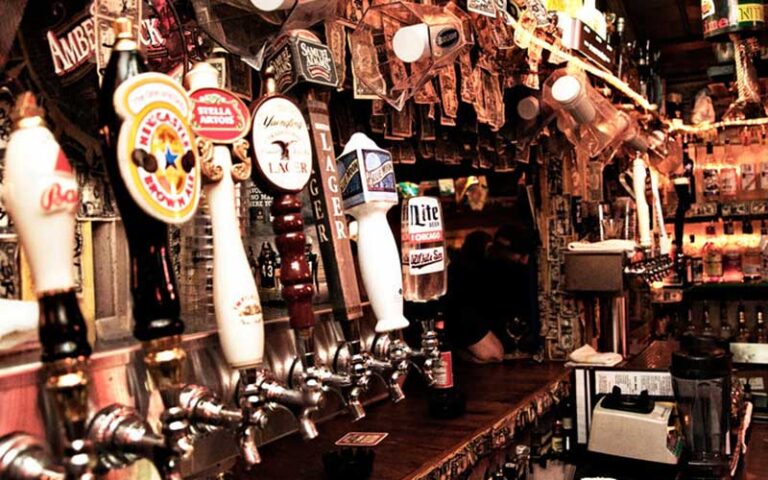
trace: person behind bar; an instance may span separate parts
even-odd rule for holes
[[[475,231],[467,235],[461,249],[452,260],[448,272],[448,291],[445,298],[446,331],[454,344],[472,361],[482,363],[501,361],[506,356],[518,351],[531,352],[535,347],[535,334],[532,330],[531,288],[530,257],[535,247],[535,239],[528,229],[515,225],[503,225],[493,237],[482,231]]]

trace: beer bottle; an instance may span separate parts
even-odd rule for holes
[[[464,414],[466,401],[463,394],[454,384],[451,346],[446,339],[442,314],[438,313],[435,326],[440,346],[440,364],[434,370],[435,383],[430,389],[428,401],[430,414],[434,417],[446,419],[459,417]]]

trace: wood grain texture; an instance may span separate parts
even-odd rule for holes
[[[353,425],[345,415],[319,425],[321,436],[308,444],[295,435],[260,448],[263,462],[249,473],[237,468],[234,478],[243,479],[325,480],[322,462],[322,453],[336,448],[333,443],[349,431],[388,432],[389,436],[374,449],[375,455],[374,470],[371,480],[394,480],[419,478],[479,436],[490,432],[518,407],[527,404],[535,393],[567,376],[565,368],[559,363],[534,364],[516,362],[497,365],[481,365],[455,364],[456,383],[467,395],[466,415],[454,420],[438,420],[428,417],[426,391],[421,382],[411,381],[406,388],[406,399],[398,404],[384,402],[367,407],[367,417]]]

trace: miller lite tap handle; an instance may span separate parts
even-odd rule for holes
[[[291,327],[295,329],[306,329],[314,326],[315,320],[312,306],[313,288],[310,268],[305,256],[306,239],[301,211],[302,203],[299,194],[309,182],[312,166],[312,147],[307,124],[300,109],[286,97],[276,94],[276,87],[272,69],[268,67],[265,72],[266,94],[254,105],[252,121],[252,142],[255,158],[254,181],[275,196],[272,206],[273,224],[276,245],[281,257],[281,267],[282,295],[287,305]]]
[[[243,137],[247,135],[250,125],[250,113],[245,105],[236,95],[217,87],[217,70],[208,63],[200,62],[188,73],[185,79],[193,102],[192,127],[197,136],[197,145],[203,173],[205,197],[209,205],[213,232],[214,255],[213,262],[213,298],[220,343],[227,361],[232,369],[256,368],[262,364],[264,347],[263,315],[255,281],[251,272],[240,234],[235,204],[235,182],[250,177],[250,159],[247,155],[248,143]],[[233,165],[230,145],[240,161],[239,165],[247,177],[243,177]]]
[[[362,133],[354,133],[347,143],[344,150],[337,160],[340,183],[345,210],[355,218],[358,224],[357,247],[361,274],[373,311],[377,318],[376,332],[383,333],[407,327],[409,322],[403,315],[403,290],[401,260],[395,239],[386,218],[387,211],[398,202],[394,172],[391,155],[377,146],[375,142]]]
[[[87,339],[86,327],[76,299],[73,260],[75,248],[75,216],[80,204],[75,174],[67,158],[52,134],[46,127],[43,120],[44,112],[37,104],[33,93],[25,92],[18,99],[14,114],[15,128],[9,139],[6,153],[3,198],[6,207],[15,224],[21,243],[28,257],[40,305],[40,340],[43,347],[43,362],[90,355],[91,349]]]

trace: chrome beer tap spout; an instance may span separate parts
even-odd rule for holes
[[[88,429],[88,437],[98,455],[97,472],[103,473],[110,470],[124,468],[142,457],[151,460],[165,479],[181,479],[178,462],[190,449],[187,443],[186,422],[181,416],[179,422],[166,418],[163,423],[166,430],[162,436],[154,433],[148,423],[135,408],[117,404],[113,404],[97,412],[90,421]],[[162,415],[173,415],[183,413],[178,410],[169,409]]]
[[[63,480],[67,478],[62,467],[55,465],[52,456],[40,440],[26,433],[20,432],[14,432],[0,437],[0,480]]]
[[[369,360],[370,355],[362,349],[358,318],[342,323],[345,337],[350,340],[339,343],[331,363],[331,368],[334,374],[322,382],[339,394],[352,417],[352,422],[357,421],[365,417],[365,413],[362,403],[362,395],[368,390],[372,373]]]
[[[390,332],[383,334],[378,334],[374,340],[372,353],[368,358],[368,364],[373,373],[380,377],[386,382],[389,392],[391,400],[396,403],[404,399],[405,396],[402,390],[400,379],[407,373],[410,364],[409,357],[412,355],[410,347],[394,332]]]

